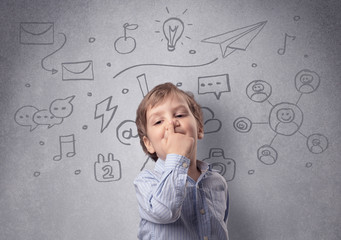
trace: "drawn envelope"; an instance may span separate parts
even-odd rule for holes
[[[87,61],[62,63],[62,80],[64,81],[77,80],[94,80],[93,63],[92,59]]]
[[[19,31],[20,37],[19,36],[21,45],[22,44],[33,45],[46,45],[53,44],[54,42],[54,23],[52,22],[21,22],[20,25],[20,33]]]

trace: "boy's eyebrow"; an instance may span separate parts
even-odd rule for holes
[[[153,113],[149,116],[147,121],[151,119],[159,116],[160,114],[161,116],[164,111],[163,110],[159,110],[159,111]],[[187,111],[186,105],[182,104],[179,104],[179,105],[173,108],[172,110],[175,111],[181,109],[181,110],[183,109]]]

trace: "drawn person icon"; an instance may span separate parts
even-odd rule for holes
[[[263,102],[267,100],[270,96],[272,92],[272,88],[270,84],[262,80],[255,80],[248,84],[248,85],[246,89],[246,93],[250,100],[254,101],[255,102]]]
[[[264,145],[260,147],[257,152],[257,156],[258,160],[262,162],[264,164],[268,165],[272,165],[275,163],[276,163],[278,156],[277,152],[274,148],[269,145]]]
[[[269,120],[270,126],[272,130],[279,134],[287,136],[290,136],[297,132],[300,128],[302,124],[303,120],[303,114],[301,110],[297,107],[297,105],[289,103],[281,103],[274,106],[270,113]]]
[[[314,153],[315,154],[319,154],[325,151],[328,147],[328,140],[324,135],[320,134],[311,134],[307,139],[307,146],[310,152]]]
[[[297,90],[298,91],[303,94],[308,94],[313,92],[316,91],[319,86],[320,82],[320,78],[318,74],[315,72],[305,69],[297,73],[295,77],[295,86]]]

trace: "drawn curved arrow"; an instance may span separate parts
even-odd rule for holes
[[[65,34],[63,33],[58,33],[64,36],[64,40],[62,45],[57,49],[45,57],[41,60],[41,67],[45,70],[51,72],[53,74],[57,73],[59,71],[55,69],[54,68],[50,69],[49,69],[44,66],[44,62],[47,58],[51,56],[63,48],[66,43],[67,39]]]

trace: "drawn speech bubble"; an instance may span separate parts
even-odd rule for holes
[[[220,75],[208,76],[198,77],[198,94],[204,94],[211,93],[215,94],[216,98],[219,100],[222,93],[225,92],[229,92],[231,91],[229,81],[229,75],[227,74],[224,74]]]
[[[33,106],[23,106],[17,110],[15,114],[14,119],[17,124],[21,126],[28,126],[30,127],[30,131],[33,131],[37,126],[37,125],[33,120],[33,115],[40,109],[38,109]]]
[[[45,110],[40,110],[36,112],[33,116],[33,121],[38,125],[48,125],[48,128],[50,128],[54,126],[55,125],[61,124],[63,122],[63,118],[57,118],[53,115],[51,114],[49,110],[43,109]]]
[[[73,111],[73,106],[71,103],[71,102],[75,97],[74,95],[63,99],[56,99],[50,104],[50,108],[49,109],[52,115],[53,114],[55,117],[60,118],[65,118],[71,115]]]

